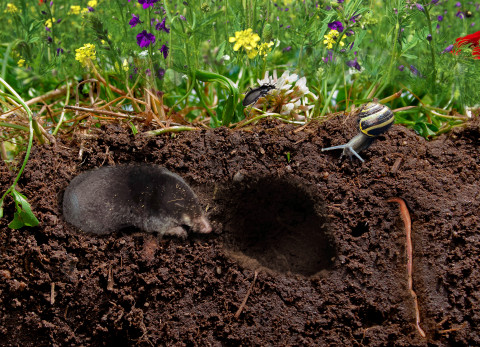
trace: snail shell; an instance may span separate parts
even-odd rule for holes
[[[361,109],[359,115],[359,130],[364,134],[371,137],[375,137],[380,135],[387,131],[394,123],[394,116],[392,111],[386,106],[375,102],[371,102],[364,105]]]
[[[394,116],[392,111],[387,106],[374,102],[370,102],[361,107],[358,115],[359,117],[359,121],[358,125],[360,132],[346,144],[342,145],[325,148],[322,148],[322,151],[325,151],[337,149],[343,149],[341,157],[348,154],[351,159],[353,153],[361,162],[365,162],[358,153],[363,150],[367,149],[373,142],[376,137],[386,132],[394,123]]]

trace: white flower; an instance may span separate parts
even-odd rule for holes
[[[310,100],[318,99],[314,94],[310,92],[306,84],[306,77],[300,77],[296,74],[285,71],[279,79],[275,69],[270,77],[266,71],[264,78],[256,80],[260,85],[269,84],[275,85],[275,89],[271,90],[265,97],[260,97],[253,107],[257,108],[258,110],[253,109],[250,113],[277,114],[298,120],[303,120],[308,115],[308,111],[315,106],[310,104]]]

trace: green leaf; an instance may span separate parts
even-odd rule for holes
[[[418,59],[418,57],[414,55],[408,54],[402,54],[402,56],[408,59],[412,59],[413,60]]]
[[[138,131],[135,125],[131,122],[127,123],[129,124],[132,131],[133,135],[135,135],[139,132]]]
[[[12,196],[15,202],[16,206],[16,210],[13,221],[8,226],[13,229],[17,229],[26,226],[37,226],[39,223],[38,219],[35,217],[31,209],[31,207],[27,200],[25,196],[14,189],[12,191]]]
[[[219,62],[222,58],[224,55],[225,48],[226,44],[226,41],[223,41],[218,47],[218,52],[216,56],[216,61]]]
[[[223,110],[222,119],[222,125],[227,126],[231,123],[232,119],[233,119],[235,106],[235,101],[233,97],[229,96],[225,103],[225,106]]]

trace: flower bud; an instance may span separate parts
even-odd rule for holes
[[[264,27],[263,31],[262,36],[264,42],[269,42],[272,40],[273,36],[273,31],[272,27],[268,22]]]

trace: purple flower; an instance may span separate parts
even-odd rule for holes
[[[431,4],[435,5],[440,1],[438,0],[432,0],[431,3]]]
[[[328,24],[329,29],[334,30],[336,30],[340,32],[343,32],[344,28],[343,29],[343,24],[339,21],[335,21],[333,22]]]
[[[355,14],[357,15],[354,15],[348,20],[354,23],[356,23],[356,20],[358,16],[359,18],[360,14]]]
[[[169,52],[169,48],[164,44],[160,49],[160,51],[163,55],[165,60],[167,57]]]
[[[462,3],[458,2],[454,5],[457,7],[461,7],[461,4]]]
[[[93,7],[87,6],[87,7],[89,11],[90,12],[94,12],[95,11]]]
[[[455,45],[450,45],[446,47],[442,52],[443,53],[451,52],[453,50],[454,46]]]
[[[356,70],[361,71],[361,67],[357,61],[357,57],[356,56],[354,60],[347,61],[346,64],[348,66],[351,68],[355,68]]]
[[[64,53],[64,50],[61,48],[57,48],[56,51],[57,56],[58,56],[63,53]]]
[[[157,66],[155,66],[156,73],[156,77],[160,80],[163,79],[163,78],[165,74],[165,69],[161,68],[160,68]]]
[[[48,43],[52,43],[53,41],[52,37],[48,36],[47,37],[47,41]]]
[[[143,30],[142,32],[137,35],[137,44],[141,47],[147,47],[151,44],[154,44],[156,39],[154,35],[150,33],[147,33],[146,30]]]
[[[163,18],[162,22],[158,23],[155,28],[157,30],[162,30],[166,32],[167,33],[171,32],[170,31],[170,29],[166,27],[165,22],[166,22],[166,18],[167,17]]]
[[[341,4],[342,3],[344,3],[344,0],[338,0],[337,2]]]
[[[417,3],[415,4],[417,8],[417,9],[423,12],[424,12],[424,8],[421,4]]]
[[[290,46],[288,46],[282,49],[284,50],[281,51],[285,52],[288,52],[293,48]]]
[[[438,21],[443,21],[444,17],[440,15],[437,17]]]
[[[130,19],[129,24],[131,27],[132,28],[136,26],[136,25],[141,23],[140,19],[139,18],[139,17],[134,14],[132,14],[132,19]]]
[[[465,17],[464,13],[462,11],[458,11],[456,14],[457,17],[461,19],[464,19]]]
[[[401,66],[398,66],[399,71],[404,71],[405,66],[403,65],[399,65]]]
[[[430,34],[428,34],[426,38],[428,41],[432,41],[432,35]]]
[[[326,65],[329,61],[333,61],[333,51],[331,50],[329,50],[327,54],[327,57],[322,58],[322,59]]]
[[[410,65],[410,70],[413,75],[416,76],[422,77],[422,76],[418,70],[419,69],[417,69],[412,65]]]
[[[151,75],[151,70],[150,69],[146,69],[145,72],[146,75],[149,76]]]
[[[182,15],[179,16],[181,20],[186,21],[186,18]]]
[[[144,10],[145,9],[146,9],[151,6],[152,7],[154,7],[154,4],[159,0],[138,0],[138,3],[142,4]]]

